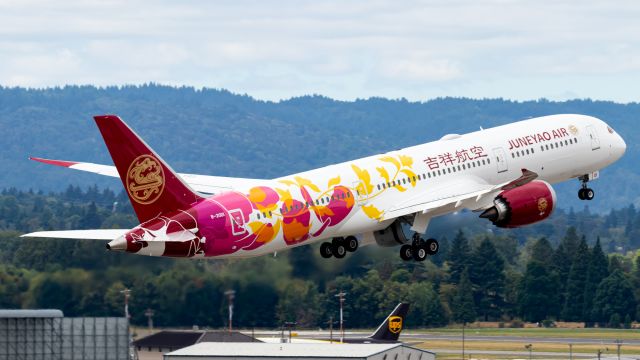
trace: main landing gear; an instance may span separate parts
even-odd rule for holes
[[[345,238],[339,237],[333,238],[331,242],[323,242],[320,247],[320,253],[323,258],[327,258],[334,257],[339,259],[344,258],[347,252],[355,252],[358,247],[358,240],[353,236],[348,236]]]
[[[587,175],[583,175],[578,179],[582,182],[581,188],[578,192],[578,196],[580,200],[591,200],[594,198],[595,194],[594,190],[588,187],[587,184],[589,180]]]
[[[415,233],[411,245],[407,244],[401,246],[400,251],[400,256],[403,260],[407,261],[411,260],[420,261],[424,261],[428,255],[436,255],[439,249],[439,244],[435,239],[431,239],[425,240],[421,238],[419,234]]]

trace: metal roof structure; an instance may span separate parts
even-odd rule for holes
[[[163,330],[132,342],[136,346],[142,347],[163,348],[174,348],[176,349],[186,347],[201,342],[261,342],[252,337],[236,331],[232,332],[224,331],[175,331]]]
[[[61,310],[51,309],[25,310],[19,309],[2,309],[0,312],[0,318],[63,318],[63,313]]]
[[[400,343],[388,344],[333,344],[325,343],[321,344],[315,343],[224,343],[207,342],[202,342],[192,346],[178,350],[165,355],[165,356],[216,357],[253,357],[314,358],[365,358],[399,347],[408,347]]]

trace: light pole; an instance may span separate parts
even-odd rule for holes
[[[124,289],[119,292],[122,293],[124,295],[125,301],[124,309],[125,315],[126,320],[127,318],[127,324],[129,321],[130,317],[128,307],[128,302],[131,292],[131,290],[127,288]]]
[[[621,356],[621,348],[623,341],[619,339],[617,339],[616,338],[615,343],[617,347],[617,356],[618,360],[620,360]]]
[[[533,359],[532,358],[532,344],[529,344],[525,345],[525,347],[529,352],[529,360]]]
[[[148,319],[148,326],[149,330],[153,330],[153,320],[154,312],[151,308],[147,308],[144,314]]]
[[[285,326],[287,326],[289,335],[289,342],[290,344],[292,339],[292,335],[291,328],[296,325],[297,325],[297,322],[287,321],[289,322],[285,322]]]
[[[339,298],[340,304],[340,342],[342,343],[344,339],[343,315],[343,305],[345,300],[345,296],[347,293],[341,290],[338,294],[334,295]]]
[[[462,359],[464,360],[465,358],[465,331],[466,321],[463,321],[462,328]]]
[[[228,317],[229,325],[228,330],[230,334],[232,332],[232,328],[233,308],[233,302],[235,295],[236,292],[233,290],[228,290],[226,291],[225,291],[224,295],[226,295],[228,300]]]
[[[573,360],[572,348],[573,344],[571,343],[567,344],[569,345],[569,350],[570,360]]]

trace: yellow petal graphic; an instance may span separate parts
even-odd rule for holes
[[[301,177],[295,177],[295,179],[298,185],[302,187],[304,186],[308,187],[312,190],[316,192],[320,192],[320,189],[314,184],[309,180]]]
[[[409,179],[411,181],[411,185],[415,187],[416,185],[416,181],[415,183],[414,178],[416,175],[413,171],[406,169],[404,169],[400,171],[405,174]]]
[[[327,186],[328,188],[332,188],[332,187],[340,184],[340,176],[336,176],[338,177],[332,178],[328,181],[328,185]]]
[[[371,194],[373,187],[371,184],[370,176],[367,170],[363,170],[358,167],[357,166],[352,164],[352,168],[356,174],[359,179],[361,180],[361,184],[357,187],[359,187],[358,191],[360,192],[360,195],[364,195]]]
[[[392,163],[398,169],[402,168],[400,162],[394,158],[390,156],[385,156],[380,158],[381,161]]]
[[[383,213],[374,206],[372,205],[364,205],[366,206],[362,206],[363,211],[369,218],[374,219],[378,219],[381,217]]]
[[[411,168],[413,163],[413,159],[409,156],[403,155],[399,155],[400,161],[401,162],[403,166]]]
[[[294,186],[298,185],[294,181],[290,180],[282,179],[284,180],[279,180],[279,182],[289,186]]]
[[[388,183],[390,180],[389,175],[387,171],[384,167],[378,167],[376,168],[382,178],[383,177]]]
[[[398,191],[402,192],[406,191],[406,188],[400,185],[398,185],[395,187]]]
[[[291,200],[292,198],[291,193],[287,190],[276,188],[275,190],[279,195],[281,200],[284,201]]]

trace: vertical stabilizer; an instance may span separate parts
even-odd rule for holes
[[[386,341],[393,342],[397,342],[404,325],[404,320],[409,309],[409,303],[399,303],[396,307],[369,338],[379,341]]]
[[[140,222],[143,223],[165,212],[187,209],[200,198],[143,140],[118,117],[114,115],[101,115],[94,118],[106,144],[127,193]]]

